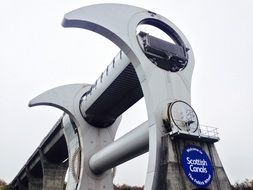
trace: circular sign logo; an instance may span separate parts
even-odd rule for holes
[[[189,179],[192,183],[198,187],[204,187],[208,186],[211,182],[213,177],[213,168],[210,160],[206,153],[200,148],[196,146],[187,146],[183,151],[181,158],[181,163],[184,170],[185,174]]]

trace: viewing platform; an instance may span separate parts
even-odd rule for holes
[[[173,138],[179,138],[192,139],[204,142],[213,142],[211,143],[217,142],[220,140],[218,130],[219,129],[211,126],[203,125],[198,126],[200,127],[199,130],[198,130],[195,132],[194,133],[183,130],[180,130],[175,128],[168,134]]]

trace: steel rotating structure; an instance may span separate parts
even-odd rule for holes
[[[79,169],[75,169],[75,183],[66,189],[95,190],[113,190],[111,169],[124,162],[149,151],[148,167],[145,185],[145,190],[156,190],[158,185],[161,153],[161,137],[168,132],[164,125],[164,111],[170,103],[180,100],[190,104],[191,80],[194,64],[194,57],[190,44],[180,30],[171,22],[162,16],[147,10],[133,6],[117,4],[99,4],[81,8],[65,14],[62,26],[87,29],[95,32],[105,37],[117,45],[121,50],[94,84],[75,84],[58,87],[42,94],[30,101],[29,106],[46,105],[54,106],[61,109],[66,113],[63,119],[63,125],[76,127],[78,132],[81,157]],[[115,134],[120,123],[122,114],[142,97],[145,98],[148,120],[119,139],[114,141]],[[175,43],[171,43],[142,32],[136,34],[136,29],[141,24],[147,24],[158,28],[167,34]],[[70,163],[76,160],[71,153]]]

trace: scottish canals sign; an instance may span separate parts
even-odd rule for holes
[[[198,187],[206,187],[211,183],[213,176],[213,170],[211,162],[209,158],[205,152],[200,148],[196,146],[188,146],[183,150],[181,158],[181,163],[186,176],[187,176],[192,183]]]

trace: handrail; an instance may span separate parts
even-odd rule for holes
[[[202,135],[213,138],[219,138],[219,135],[218,128],[210,126],[204,125],[201,124],[200,127],[200,135]]]

